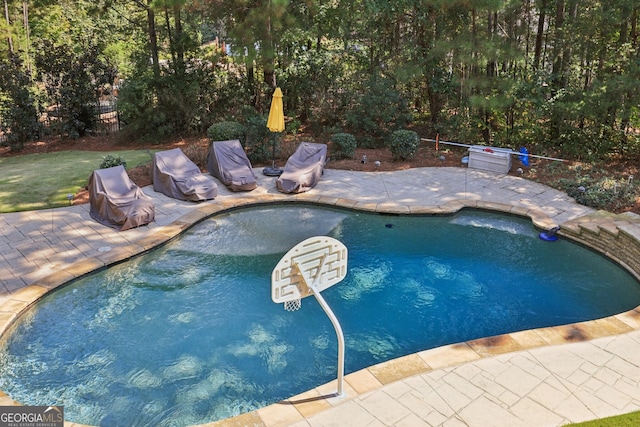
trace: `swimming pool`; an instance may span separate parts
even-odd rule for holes
[[[326,234],[343,241],[350,250],[349,271],[346,280],[323,293],[343,326],[347,343],[346,372],[420,350],[489,335],[602,317],[630,309],[640,302],[640,287],[631,276],[601,256],[569,242],[542,243],[529,221],[509,216],[467,211],[448,217],[394,217],[310,207],[251,208],[219,216],[202,223],[176,241],[152,253],[83,279],[45,298],[17,328],[0,354],[0,387],[23,404],[63,403],[68,420],[103,425],[195,424],[226,417],[275,402],[335,378],[336,339],[331,324],[313,298],[304,300],[301,311],[289,313],[270,301],[270,272],[284,252],[309,235]]]

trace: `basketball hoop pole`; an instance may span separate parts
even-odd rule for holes
[[[301,271],[297,263],[294,263],[292,266],[298,273],[303,282],[312,293],[329,318],[335,330],[337,336],[338,346],[337,381],[337,394],[339,397],[343,396],[344,368],[345,346],[344,335],[341,327],[335,315],[324,298],[316,288],[316,279],[310,286],[305,276]],[[319,277],[324,265],[324,258],[323,256],[316,278]]]
[[[342,329],[335,315],[321,294],[322,291],[342,281],[347,273],[347,264],[348,252],[344,244],[333,238],[326,236],[313,236],[299,243],[282,257],[272,272],[272,289],[271,296],[274,303],[284,303],[286,311],[294,311],[300,308],[300,300],[313,294],[333,325],[336,333],[338,343],[337,392],[338,397],[343,397],[345,345]]]

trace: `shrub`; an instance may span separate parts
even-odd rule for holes
[[[247,135],[246,144],[249,160],[259,162],[272,159],[273,154],[273,144],[276,144],[276,153],[279,152],[280,146],[279,141],[282,137],[269,131],[266,126],[267,122],[267,118],[261,115],[255,114],[253,115],[247,114],[246,123]]]
[[[161,109],[157,108],[156,92],[154,88],[154,81],[152,77],[146,76],[128,79],[121,87],[117,102],[117,106],[121,121],[124,125],[123,129],[127,135],[133,138],[143,138],[152,139],[165,137],[172,134],[174,130],[168,123],[166,112]]]
[[[212,141],[239,140],[244,144],[246,138],[247,130],[242,124],[236,121],[226,121],[215,123],[208,128],[207,133],[208,136]]]
[[[567,192],[570,197],[574,198],[576,202],[589,207],[606,210],[612,212],[618,212],[629,206],[633,206],[640,195],[640,188],[630,180],[617,179],[605,177],[603,178],[598,178],[586,176],[579,176],[574,179],[560,179],[558,184],[560,188]]]
[[[346,133],[337,133],[332,135],[331,139],[334,145],[333,152],[337,158],[351,158],[355,155],[355,151],[357,147],[357,143],[355,138],[352,134]]]
[[[154,110],[164,113],[165,119],[166,136],[191,132],[198,127],[200,120],[197,103],[199,91],[199,84],[196,74],[175,72],[163,74],[160,78],[154,80],[155,93],[157,97],[157,102],[154,107]]]
[[[287,115],[299,119],[300,123],[307,125],[306,130],[316,134],[320,133],[323,127],[337,124],[344,115],[348,104],[345,100],[350,97],[350,87],[344,84],[343,78],[348,80],[350,76],[345,75],[345,62],[336,59],[330,49],[297,49],[296,54],[296,60],[288,62],[278,77],[281,86],[286,94],[287,104]],[[295,135],[298,128],[295,118],[287,124],[287,133]]]
[[[100,164],[99,168],[102,169],[108,168],[116,166],[121,165],[126,169],[126,161],[122,158],[120,156],[116,156],[109,154],[110,155],[103,156],[102,161]]]
[[[194,78],[197,85],[197,91],[194,95],[195,111],[194,122],[192,129],[200,133],[206,131],[210,125],[222,120],[241,120],[244,103],[253,97],[253,91],[245,76],[225,66],[211,67],[211,64],[223,64],[228,62],[229,58],[218,53],[211,52],[199,61],[189,61],[189,71],[186,75]]]
[[[39,126],[35,100],[29,89],[30,77],[23,67],[21,60],[17,56],[13,56],[8,59],[0,60],[0,92],[5,92],[0,97],[0,133],[4,133],[10,146],[12,152],[23,150],[24,142],[35,138],[38,133]]]
[[[379,77],[372,77],[369,82],[364,92],[356,104],[346,115],[347,126],[358,136],[358,141],[361,146],[376,147],[376,142],[383,142],[393,131],[404,128],[412,118],[407,102],[395,87],[391,79]]]
[[[149,74],[146,69],[138,70],[120,86],[117,103],[121,121],[127,125],[123,128],[131,138],[144,139],[151,141],[178,134],[189,134],[195,130],[200,132],[207,128],[200,126],[204,119],[199,104],[200,86],[197,73],[163,73],[159,78]]]
[[[193,143],[186,146],[183,151],[186,156],[197,165],[202,169],[206,168],[207,164],[209,149],[209,144],[205,145],[198,143]]]
[[[285,131],[290,134],[295,135],[300,131],[302,125],[300,120],[295,118],[285,124],[286,129]]]
[[[388,143],[388,147],[392,154],[393,161],[400,160],[407,160],[414,157],[420,144],[420,139],[417,132],[409,130],[397,130],[392,133]]]
[[[96,41],[89,37],[82,49],[71,49],[65,44],[55,44],[48,40],[41,40],[35,50],[35,64],[45,88],[50,104],[59,106],[59,130],[62,134],[74,139],[84,136],[85,132],[96,128],[96,119],[94,115],[94,108],[96,101],[96,94],[105,84],[113,82],[115,75],[115,70],[104,58]]]

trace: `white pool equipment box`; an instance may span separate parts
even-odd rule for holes
[[[484,146],[478,146],[469,147],[469,154],[468,167],[478,169],[500,173],[507,173],[511,170],[512,155],[513,151],[509,149]]]

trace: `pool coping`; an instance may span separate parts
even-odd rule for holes
[[[230,418],[198,425],[202,427],[223,426],[260,425],[268,426],[293,424],[388,384],[433,370],[446,368],[497,355],[542,347],[583,341],[640,330],[640,306],[626,312],[599,319],[559,326],[535,329],[477,339],[427,350],[394,359],[345,375],[344,396],[335,396],[336,384],[335,380],[275,404]],[[214,215],[244,207],[288,203],[300,203],[395,215],[451,215],[463,209],[476,209],[505,213],[529,218],[536,227],[544,231],[559,225],[568,230],[575,228],[590,230],[601,229],[613,233],[621,230],[611,215],[587,215],[563,224],[557,224],[539,209],[481,200],[453,200],[437,206],[421,206],[392,203],[369,203],[351,199],[305,193],[295,195],[273,194],[249,195],[239,198],[214,200],[183,215],[168,225],[160,227],[134,243],[71,264],[12,293],[0,307],[0,338],[10,329],[18,318],[46,294],[90,273],[124,261],[147,252],[175,238],[194,225]],[[593,248],[618,262],[640,281],[640,272],[631,268],[624,262],[594,246]],[[7,395],[0,391],[0,405],[21,405]],[[585,245],[593,246],[560,229],[560,234]],[[631,237],[640,244],[640,233],[631,232]],[[85,426],[74,422],[64,422],[69,426]]]

